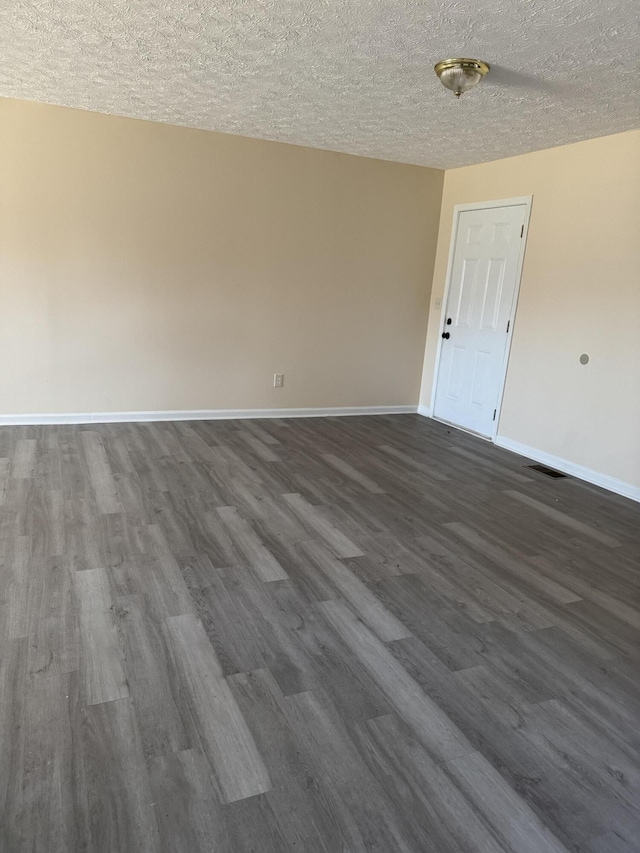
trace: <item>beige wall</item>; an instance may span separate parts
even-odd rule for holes
[[[0,99],[0,414],[306,407],[410,405],[417,404],[434,258],[433,301],[443,294],[454,204],[533,194],[534,202],[499,435],[639,486],[640,479],[640,131],[447,172],[440,171],[25,102]],[[440,310],[430,309],[421,403],[430,403]],[[285,388],[272,389],[272,373],[285,372]],[[583,351],[592,358],[585,368],[577,360]]]
[[[499,432],[502,436],[640,487],[640,130],[471,167],[446,172],[431,304],[444,291],[454,204],[530,195],[534,198]],[[441,311],[431,307],[421,404],[429,407]],[[587,367],[579,364],[579,354],[587,352],[591,359]]]
[[[0,100],[0,414],[240,408],[319,407],[417,404],[443,179],[440,171],[19,101]],[[274,372],[285,372],[285,388],[272,389]]]

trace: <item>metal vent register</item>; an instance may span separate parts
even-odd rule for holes
[[[569,476],[541,464],[534,464],[526,467],[537,471],[550,477],[554,479],[565,478]]]

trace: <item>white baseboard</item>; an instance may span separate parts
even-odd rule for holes
[[[548,466],[564,473],[586,481],[623,496],[640,502],[640,488],[621,480],[545,452],[536,448],[525,445],[508,438],[496,435],[495,441],[496,445],[513,452],[524,457]]]
[[[42,414],[0,415],[0,425],[8,426],[13,425],[80,424],[103,423],[173,421],[196,420],[325,417],[337,417],[362,415],[415,414],[417,410],[415,404],[405,406],[380,406],[358,407],[259,409],[238,409],[154,411]]]
[[[423,405],[419,405],[417,409],[417,413],[422,416],[427,417],[431,417],[431,410],[427,407]]]

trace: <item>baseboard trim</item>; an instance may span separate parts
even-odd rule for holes
[[[425,417],[431,417],[431,411],[428,407],[423,405],[419,405],[417,409],[417,413],[422,416]]]
[[[261,409],[238,409],[154,411],[41,414],[0,415],[0,425],[6,426],[108,423],[207,420],[326,417],[336,417],[366,415],[415,414],[417,410],[415,404],[404,406],[380,406],[358,407]]]
[[[525,445],[503,436],[496,436],[495,441],[496,445],[513,452],[528,459],[538,462],[565,473],[640,503],[640,488],[618,479],[530,446]]]

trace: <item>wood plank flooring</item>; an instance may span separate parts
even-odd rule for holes
[[[620,853],[640,850],[640,506],[570,478],[553,480],[526,467],[527,460],[417,415],[350,418],[1,428],[0,446],[0,849],[6,853],[92,851],[180,853],[490,853]]]

